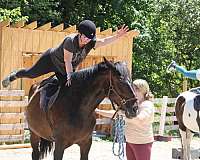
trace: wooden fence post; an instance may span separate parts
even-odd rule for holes
[[[168,100],[168,96],[163,96],[162,105],[161,114],[160,119],[159,134],[161,136],[165,135],[164,134],[165,121],[166,115],[167,104]]]

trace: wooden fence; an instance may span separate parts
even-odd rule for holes
[[[21,141],[22,143],[24,140],[24,124],[25,126],[24,119],[25,119],[24,116],[25,107],[27,106],[27,100],[25,97],[25,92],[22,90],[0,90],[0,98],[1,96],[0,105],[0,143],[9,142]]]
[[[166,135],[168,136],[172,134],[169,132],[176,131],[178,128],[178,126],[175,114],[175,109],[174,105],[175,101],[175,98],[169,98],[166,96],[162,97],[164,98],[155,98],[154,103],[155,107],[154,122],[153,126],[154,130],[154,135],[164,136]],[[97,125],[96,130],[99,132],[104,133],[108,136],[111,131],[111,119],[103,116],[97,115]],[[107,109],[107,110],[111,109],[111,106],[107,107],[105,107],[105,105],[109,105],[109,100],[104,100],[102,104],[104,104],[101,106],[100,104],[99,108],[102,109]]]
[[[174,105],[176,98],[168,98],[167,96],[163,96],[163,98],[156,98],[154,101],[155,108],[154,121],[154,134],[159,134],[157,135],[164,136],[165,134],[169,135],[169,132],[175,130],[179,129],[178,128],[177,120],[175,114],[175,107]]]

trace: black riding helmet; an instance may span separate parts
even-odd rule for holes
[[[83,34],[88,38],[94,40],[96,39],[96,26],[92,21],[88,20],[85,20],[83,21],[79,24],[78,29],[79,33]]]

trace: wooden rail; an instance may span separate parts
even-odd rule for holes
[[[25,118],[24,113],[25,108],[27,105],[28,101],[26,97],[25,96],[25,92],[22,90],[0,90],[0,98],[1,96],[0,103],[0,141],[1,143],[10,142],[14,142],[18,141],[23,142],[24,140],[24,131],[25,121],[24,123]]]
[[[175,130],[179,129],[178,128],[177,121],[175,114],[175,109],[174,105],[175,101],[176,98],[168,98],[167,96],[163,96],[163,98],[155,98],[154,100],[155,108],[155,112],[154,123],[157,123],[157,127],[155,127],[154,132],[155,135],[164,136],[166,131]],[[97,118],[97,122],[96,125],[110,125],[110,128],[112,122],[110,118],[108,118],[101,116],[101,118]],[[104,104],[110,104],[110,101],[107,99],[106,99],[101,103]],[[171,106],[168,105],[172,104],[171,105]]]

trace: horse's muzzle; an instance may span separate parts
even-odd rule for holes
[[[126,117],[130,119],[131,119],[137,116],[138,110],[138,106],[132,106],[134,107],[126,108],[125,113]]]

